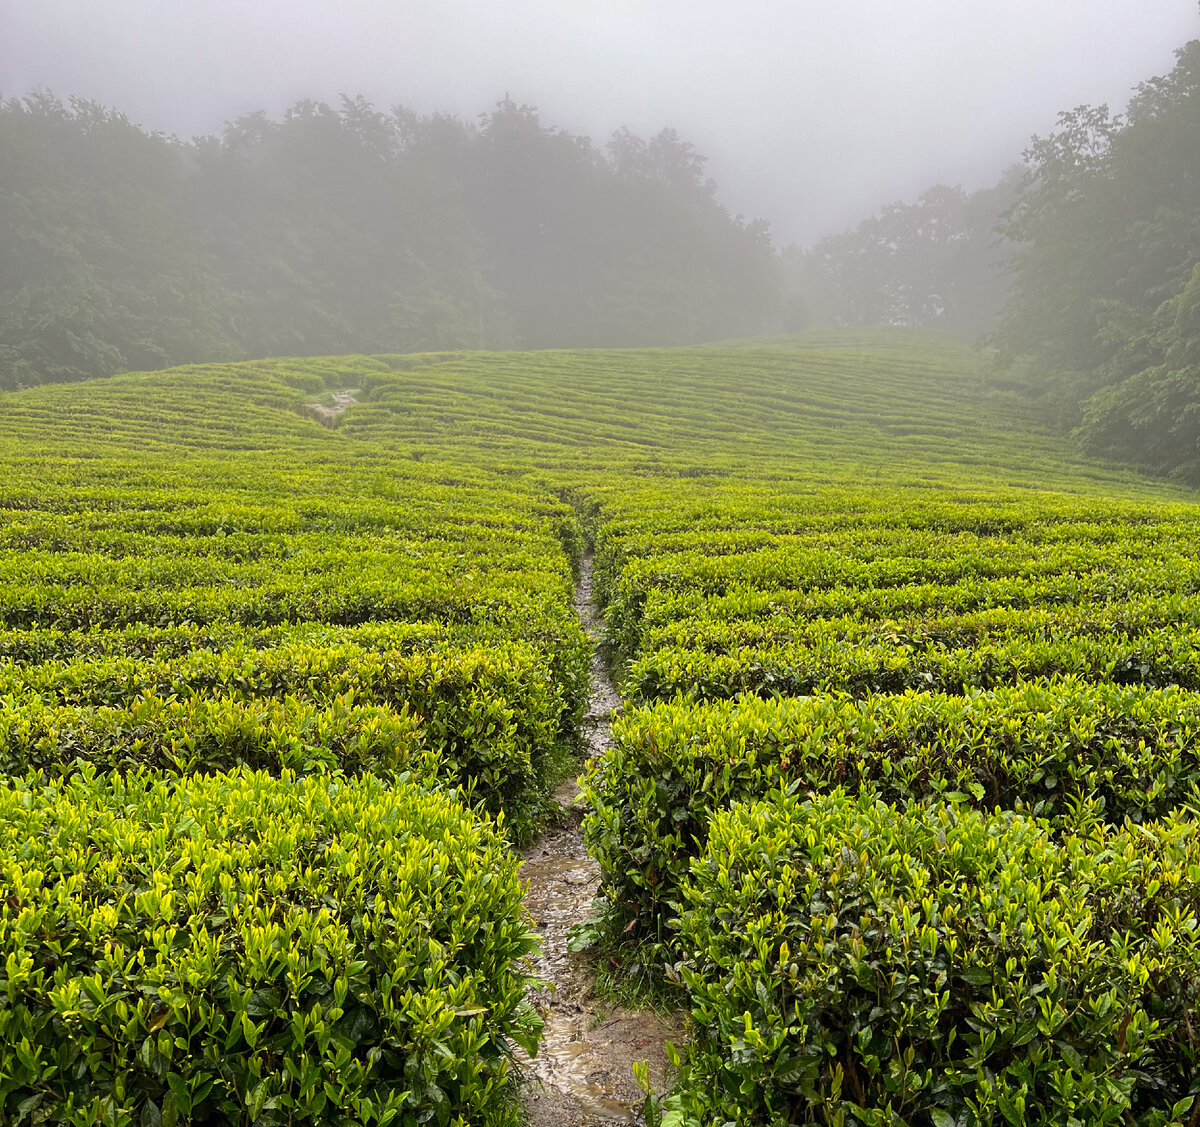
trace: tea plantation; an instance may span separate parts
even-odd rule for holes
[[[948,1127],[1200,1123],[1200,507],[1191,493],[1077,456],[1028,410],[989,390],[974,353],[949,341],[895,330],[773,338],[698,349],[349,357],[194,367],[0,395],[0,1125],[519,1124],[512,1046],[535,1046],[540,1022],[523,998],[533,941],[513,852],[549,815],[553,785],[571,771],[592,656],[571,601],[581,559],[590,554],[625,704],[611,753],[585,768],[587,844],[602,866],[604,954],[659,981],[692,1016],[673,1093],[647,1106],[650,1123]]]

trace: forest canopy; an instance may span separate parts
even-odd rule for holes
[[[1022,169],[1014,165],[995,186],[967,193],[962,187],[936,184],[911,203],[893,202],[852,229],[825,237],[805,251],[791,246],[783,252],[790,308],[797,319],[844,326],[888,324],[926,327],[972,339],[994,328],[1010,284],[1002,266],[1007,248],[995,230],[1000,217],[1011,204]]]
[[[1025,155],[1027,169],[1000,229],[1012,248],[1012,292],[993,340],[1005,365],[1022,375],[1092,451],[1134,461],[1161,472],[1200,482],[1200,40],[1181,48],[1171,74],[1142,83],[1124,114],[1111,114],[1107,106],[1081,106],[1060,115],[1055,132],[1035,139]]]
[[[362,98],[297,103],[277,121],[260,112],[232,121],[220,136],[183,141],[141,129],[116,110],[42,93],[0,104],[0,388],[74,380],[177,363],[262,356],[471,348],[673,345],[761,331],[769,326],[779,295],[778,265],[766,225],[732,216],[719,204],[702,155],[669,129],[647,140],[622,130],[605,147],[543,123],[535,109],[506,99],[475,123],[398,108],[384,114]]]

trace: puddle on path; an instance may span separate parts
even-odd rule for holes
[[[665,1088],[666,1061],[663,1046],[666,1040],[680,1041],[683,1035],[682,1018],[667,1024],[652,1013],[594,1006],[591,996],[592,977],[583,960],[568,951],[569,928],[588,919],[600,879],[599,865],[586,853],[577,812],[570,824],[553,830],[526,851],[521,872],[528,885],[525,900],[542,937],[543,953],[534,965],[534,974],[551,986],[531,992],[531,999],[546,1023],[542,1048],[532,1062],[520,1054],[532,1078],[526,1089],[530,1127],[559,1127],[640,1122],[641,1095],[632,1078],[632,1063],[647,1060],[655,1087]],[[583,727],[588,756],[600,755],[610,744],[610,717],[621,701],[598,653],[593,656],[593,690]],[[582,622],[594,640],[599,635],[599,618],[592,598],[591,559],[585,560],[575,602]],[[574,806],[579,787],[571,780],[556,796],[564,806]]]

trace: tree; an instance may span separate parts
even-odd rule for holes
[[[1200,260],[1200,44],[1197,40],[1180,49],[1171,74],[1142,83],[1124,115],[1111,115],[1106,107],[1079,107],[1060,116],[1056,132],[1035,140],[1025,155],[1029,166],[1003,228],[1014,247],[1012,297],[994,339],[1006,363],[1020,363],[1037,376],[1048,397],[1063,405],[1063,417],[1093,449],[1194,478],[1198,472],[1189,426],[1200,385],[1186,347],[1186,333],[1197,327],[1189,312],[1195,289],[1195,269]]]
[[[253,112],[230,123],[221,134],[185,142],[144,131],[113,110],[41,94],[0,105],[0,384],[89,378],[124,369],[247,356],[479,347],[672,344],[759,330],[767,324],[776,289],[774,253],[765,226],[731,217],[717,202],[701,156],[669,129],[645,141],[624,131],[607,149],[541,122],[535,109],[505,99],[476,126],[444,115],[421,116],[401,107],[383,114],[363,98],[297,102],[278,120]]]
[[[925,326],[974,337],[992,327],[1004,300],[1006,284],[999,268],[1002,259],[993,227],[1011,199],[1018,173],[1011,169],[996,187],[969,194],[960,187],[936,185],[923,193],[914,204],[892,203],[851,230],[822,239],[810,251],[789,254],[794,284],[817,320],[848,325],[883,324]]]

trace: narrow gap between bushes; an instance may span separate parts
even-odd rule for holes
[[[652,1083],[662,1090],[665,1071],[664,1041],[681,1039],[680,1026],[666,1024],[653,1012],[628,1010],[598,1002],[593,996],[593,975],[585,960],[569,951],[571,928],[589,920],[600,879],[599,864],[586,852],[581,825],[580,790],[574,778],[563,784],[556,796],[567,813],[564,821],[523,852],[522,878],[528,883],[525,901],[542,940],[542,952],[534,972],[545,985],[531,992],[531,1000],[545,1021],[545,1037],[536,1059],[523,1058],[531,1078],[525,1095],[530,1127],[576,1127],[617,1122],[639,1123],[642,1094],[633,1079],[633,1062],[648,1061]],[[611,716],[621,702],[599,648],[602,624],[592,585],[592,557],[583,558],[574,606],[593,644],[592,687],[581,730],[584,753],[589,759],[602,755],[611,744]]]

